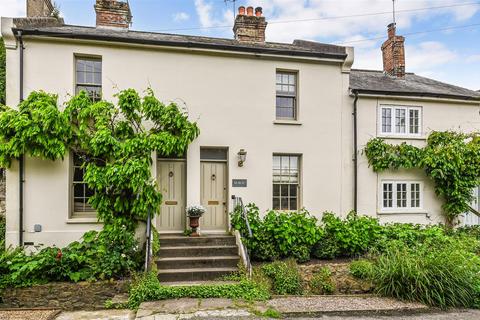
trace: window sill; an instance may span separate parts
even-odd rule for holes
[[[387,139],[406,140],[426,140],[426,138],[425,136],[405,135],[391,135],[379,134],[378,137],[383,139]]]
[[[76,218],[70,218],[66,220],[66,223],[69,224],[102,224],[102,222],[99,222],[97,218],[83,218],[80,217]]]
[[[428,211],[426,210],[421,209],[417,209],[415,210],[398,210],[390,211],[382,210],[377,212],[378,215],[390,215],[407,214],[424,214],[428,215]]]
[[[302,125],[302,123],[296,120],[275,120],[274,119],[273,124],[278,125]]]

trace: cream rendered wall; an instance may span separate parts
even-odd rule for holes
[[[319,217],[323,211],[345,212],[352,209],[352,187],[343,183],[349,180],[351,155],[351,99],[348,95],[348,70],[341,71],[341,62],[309,61],[252,56],[234,56],[165,50],[160,48],[132,47],[83,42],[41,41],[25,38],[25,96],[34,89],[58,93],[60,102],[65,102],[74,91],[74,55],[101,55],[103,63],[103,95],[110,101],[119,89],[132,88],[142,91],[150,85],[159,98],[165,102],[174,101],[186,107],[192,120],[198,120],[202,135],[189,147],[187,158],[187,204],[200,204],[200,146],[229,147],[229,194],[243,197],[245,202],[254,202],[264,211],[272,206],[272,154],[277,153],[302,154],[302,205]],[[25,192],[25,241],[30,242],[62,246],[80,237],[82,233],[100,225],[69,219],[69,160],[53,162],[29,159],[26,163]],[[295,125],[275,124],[275,77],[277,69],[299,71],[299,123]],[[7,243],[15,246],[18,240],[18,172],[15,164],[8,172]],[[9,68],[18,69],[18,51],[12,50],[7,53]],[[242,148],[249,152],[243,168],[238,167],[236,153]],[[232,179],[248,179],[248,188],[231,188]],[[7,98],[10,105],[17,104],[16,88],[12,88]],[[44,227],[41,233],[30,232],[36,222]],[[10,86],[14,86],[16,75],[8,78]]]
[[[368,166],[368,162],[365,156],[361,155],[359,159],[359,213],[379,217],[381,222],[407,222],[429,224],[444,222],[441,206],[443,202],[434,194],[434,185],[422,170],[408,170],[388,171],[377,174]],[[359,149],[363,149],[369,140],[377,136],[378,107],[383,104],[422,106],[422,137],[413,139],[398,138],[385,140],[390,143],[400,143],[405,141],[417,146],[424,146],[429,133],[433,130],[438,131],[452,130],[470,132],[480,130],[480,106],[478,102],[471,103],[450,100],[426,99],[417,98],[413,100],[405,98],[370,97],[360,96],[358,104],[359,138]],[[380,212],[380,204],[379,200],[380,194],[380,184],[382,180],[414,180],[423,182],[423,208],[414,212],[393,214]]]

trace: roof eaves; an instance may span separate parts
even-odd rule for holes
[[[321,58],[326,59],[345,60],[348,54],[326,53],[311,51],[297,50],[279,49],[262,47],[233,45],[224,44],[206,43],[191,41],[180,41],[168,40],[150,39],[130,38],[112,35],[103,35],[84,33],[62,32],[58,32],[36,29],[31,29],[13,28],[14,33],[21,30],[24,35],[37,36],[44,36],[56,38],[62,38],[116,42],[150,45],[156,45],[176,47],[196,48],[203,49],[215,49],[219,50],[243,52],[263,54],[282,55],[301,57]]]

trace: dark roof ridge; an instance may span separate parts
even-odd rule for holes
[[[382,70],[366,69],[362,69],[352,68],[351,71],[367,72],[376,73],[384,73],[386,72]],[[407,72],[404,74],[415,75],[415,73],[411,72]]]

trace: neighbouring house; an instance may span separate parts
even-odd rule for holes
[[[441,202],[434,194],[432,185],[421,171],[373,173],[360,150],[370,138],[381,136],[389,140],[422,145],[431,130],[480,130],[480,94],[475,92],[406,72],[404,38],[395,34],[395,25],[389,25],[387,39],[383,46],[384,71],[351,70],[354,57],[353,48],[299,40],[289,44],[268,42],[265,38],[267,23],[261,8],[240,7],[235,22],[233,39],[229,39],[135,31],[129,29],[133,16],[127,2],[111,0],[96,0],[96,27],[66,25],[49,11],[23,18],[2,18],[1,29],[7,50],[7,105],[14,106],[32,90],[41,90],[57,93],[61,103],[80,90],[87,90],[93,98],[113,100],[118,88],[144,89],[150,85],[162,100],[184,103],[192,119],[197,119],[202,133],[181,159],[165,159],[159,153],[153,166],[164,200],[155,223],[161,233],[180,233],[186,228],[185,206],[201,203],[208,209],[200,224],[204,233],[224,233],[229,230],[228,212],[232,210],[231,196],[241,197],[245,203],[254,202],[263,210],[297,210],[304,207],[319,218],[324,210],[344,214],[356,208],[359,213],[379,217],[382,222],[436,223],[442,221]],[[79,238],[85,231],[102,228],[88,202],[90,191],[83,181],[81,164],[75,154],[69,154],[64,161],[51,162],[26,157],[24,165],[24,180],[19,182],[19,164],[15,163],[7,172],[7,245],[18,245],[21,233],[24,245],[64,245]],[[31,5],[37,5],[43,1],[26,1]],[[354,117],[358,127],[354,131]]]

